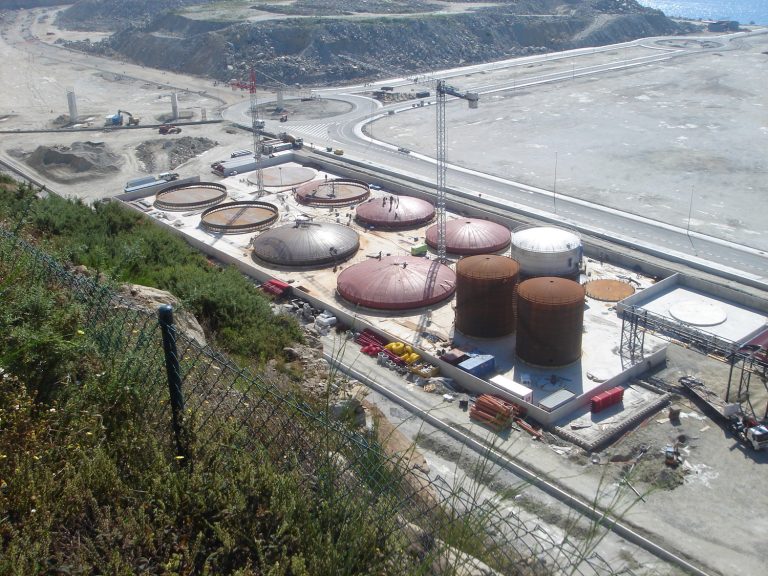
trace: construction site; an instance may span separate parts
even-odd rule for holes
[[[506,94],[518,91],[529,67],[561,68],[565,78],[577,83],[575,63],[526,61],[512,77],[511,68],[446,71],[451,81],[401,78],[351,91],[288,95],[289,87],[261,94],[254,72],[238,83],[196,91],[156,85],[142,82],[143,95],[105,115],[81,113],[74,90],[62,93],[68,109],[66,129],[98,134],[99,142],[50,141],[51,150],[33,151],[47,123],[26,132],[15,114],[2,119],[16,136],[6,163],[31,166],[39,184],[79,184],[82,198],[117,200],[186,240],[218,262],[235,266],[273,298],[274,313],[293,315],[322,337],[328,362],[371,388],[370,397],[420,447],[434,471],[448,476],[465,464],[459,446],[479,441],[590,499],[604,480],[610,487],[605,498],[628,486],[643,502],[626,513],[628,522],[665,541],[696,568],[641,559],[635,573],[754,574],[760,572],[768,515],[760,490],[748,487],[768,462],[768,313],[764,237],[752,229],[753,214],[740,214],[740,233],[759,237],[747,250],[759,263],[743,275],[726,265],[709,267],[703,250],[691,256],[664,248],[648,249],[649,239],[628,239],[567,214],[566,142],[558,142],[554,179],[544,195],[532,187],[542,185],[543,162],[536,157],[528,207],[493,190],[466,185],[475,168],[455,159],[487,154],[466,134],[483,116],[483,85]],[[673,196],[658,201],[683,217],[658,228],[679,228],[686,243],[704,238],[703,225],[693,232],[694,193]],[[155,160],[184,139],[185,158],[147,170],[130,150],[151,142]],[[604,54],[578,54],[587,61],[616,58],[646,64],[647,47],[638,45]],[[95,168],[78,175],[73,161],[60,162],[64,153],[91,160]],[[569,171],[574,187],[599,177],[591,160],[582,182]],[[114,90],[142,70],[108,80]],[[738,518],[756,517],[748,531]],[[372,142],[381,139],[382,154],[374,153]],[[764,34],[751,53],[765,48]],[[461,140],[450,136],[456,121]],[[547,90],[547,108],[557,97]],[[415,168],[423,160],[427,178]],[[585,78],[581,94],[593,89]]]

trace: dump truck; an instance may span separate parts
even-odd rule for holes
[[[282,132],[278,134],[279,139],[283,141],[291,144],[293,149],[301,149],[303,146],[303,139],[295,137],[287,132]]]
[[[747,446],[752,448],[757,451],[768,448],[768,427],[758,423],[752,419],[745,417],[733,416],[730,421],[729,426],[731,430],[739,441]]]

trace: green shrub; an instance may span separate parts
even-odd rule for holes
[[[301,331],[293,320],[272,314],[268,300],[249,280],[232,267],[223,268],[213,264],[179,237],[161,228],[142,215],[113,202],[99,202],[92,208],[77,200],[67,200],[54,196],[41,200],[34,199],[34,190],[27,186],[19,186],[15,192],[0,192],[0,215],[12,229],[15,221],[23,220],[26,232],[48,250],[66,261],[105,273],[117,282],[128,282],[169,290],[195,315],[218,347],[250,363],[260,364],[281,354],[283,348],[301,339]]]
[[[115,361],[98,362],[91,347],[85,344],[97,330],[81,330],[82,305],[72,299],[71,291],[38,280],[33,274],[26,274],[6,290],[1,320],[3,330],[15,335],[0,339],[0,361],[5,371],[0,380],[0,574],[239,574],[304,575],[403,574],[408,560],[401,537],[383,532],[378,517],[391,512],[362,493],[339,497],[334,486],[339,474],[333,466],[319,469],[312,482],[298,468],[277,467],[240,422],[221,417],[212,458],[203,465],[178,466],[166,411],[156,409],[158,391],[145,378],[135,382],[123,368],[136,360],[121,346],[110,351]],[[39,396],[40,380],[34,371],[40,367],[58,384],[43,400]],[[142,357],[143,364],[162,363],[162,355]],[[10,263],[0,260],[0,277],[4,277]],[[26,341],[48,345],[28,345],[22,354],[16,348]],[[13,262],[29,272],[27,261]]]

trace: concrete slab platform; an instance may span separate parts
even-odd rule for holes
[[[730,342],[741,343],[765,328],[768,318],[759,311],[735,304],[715,295],[705,293],[679,283],[676,277],[672,276],[658,283],[653,289],[638,293],[622,301],[619,307],[634,306],[638,309],[647,311],[671,322],[681,322],[686,326],[705,335],[710,335]]]

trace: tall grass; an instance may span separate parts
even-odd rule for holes
[[[180,467],[168,438],[168,414],[154,408],[156,398],[143,382],[126,380],[121,362],[104,362],[83,323],[84,309],[65,288],[26,273],[12,284],[0,281],[5,300],[0,319],[0,366],[4,371],[0,381],[0,574],[84,573],[135,574],[406,574],[414,564],[403,537],[372,520],[389,513],[384,500],[338,490],[338,479],[344,472],[328,456],[309,483],[299,467],[276,466],[273,455],[258,445],[239,421],[217,426],[216,456],[203,465]],[[0,278],[4,278],[11,265],[7,259],[0,261]],[[12,266],[28,267],[17,259]]]

